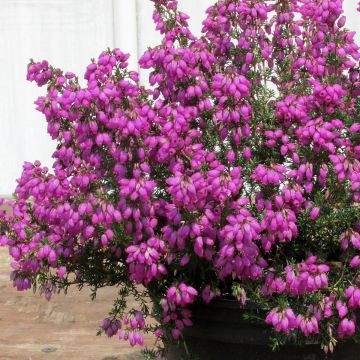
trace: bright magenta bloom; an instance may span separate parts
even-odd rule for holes
[[[130,341],[131,345],[144,344],[140,332],[148,328],[144,318],[152,314],[159,322],[158,328],[151,328],[159,337],[180,339],[183,328],[191,325],[191,306],[197,301],[208,303],[218,296],[237,296],[244,304],[247,299],[268,310],[264,320],[278,332],[319,337],[325,350],[333,349],[334,340],[357,334],[356,310],[360,307],[359,270],[360,262],[360,51],[354,40],[355,33],[346,29],[341,0],[219,0],[207,10],[201,37],[194,36],[188,26],[188,16],[177,9],[177,0],[153,0],[155,8],[153,19],[164,40],[159,46],[148,49],[139,60],[140,68],[150,70],[149,89],[141,85],[137,73],[128,69],[128,55],[117,49],[105,51],[86,68],[84,87],[73,73],[54,68],[45,61],[29,63],[27,79],[48,90],[34,103],[47,120],[49,134],[56,142],[53,169],[48,169],[37,162],[24,164],[13,201],[8,202],[13,214],[0,213],[0,245],[7,246],[14,261],[12,279],[17,290],[24,290],[36,285],[48,299],[59,289],[65,289],[72,284],[94,288],[118,285],[118,298],[110,315],[101,326],[106,335]],[[125,313],[126,298],[134,294],[140,307]],[[154,303],[153,311],[145,302],[149,296]]]

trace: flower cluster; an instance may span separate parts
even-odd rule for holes
[[[161,308],[162,306],[163,316],[162,321],[164,325],[173,324],[171,331],[171,334],[174,339],[178,339],[181,335],[181,333],[185,326],[192,326],[192,321],[190,320],[191,312],[185,307],[193,303],[198,294],[198,293],[194,288],[183,283],[178,286],[169,288],[166,298],[163,298],[160,302]]]
[[[265,279],[265,282],[262,288],[262,293],[266,296],[270,296],[274,293],[280,294],[285,293],[291,296],[298,296],[307,293],[316,292],[321,289],[327,287],[328,281],[327,274],[330,270],[329,266],[324,264],[316,265],[316,257],[312,256],[306,260],[306,262],[298,264],[295,268],[289,265],[285,267],[283,276],[276,276],[275,269],[270,269]]]
[[[311,257],[304,263],[302,263],[297,266],[297,273],[289,266],[285,268],[286,276],[286,282],[288,286],[289,290],[289,294],[294,295],[300,295],[306,292],[315,292],[322,288],[326,288],[328,284],[328,279],[326,274],[328,273],[330,269],[328,265],[323,264],[315,265],[316,257]]]
[[[275,308],[270,311],[265,320],[266,324],[270,324],[275,327],[275,331],[289,333],[292,329],[296,328],[296,320],[297,320],[294,313],[292,309],[288,308],[283,310],[277,309],[279,308]]]
[[[246,298],[270,309],[265,321],[278,332],[289,333],[296,329],[296,336],[319,335],[325,349],[332,349],[337,339],[359,335],[355,311],[360,307],[359,275],[360,259],[360,66],[360,50],[354,40],[355,33],[346,29],[341,0],[218,0],[206,11],[201,38],[190,31],[187,15],[180,11],[176,0],[152,0],[154,4],[153,20],[163,39],[160,45],[146,50],[139,60],[140,68],[149,70],[149,88],[140,84],[138,73],[127,68],[129,56],[118,49],[104,51],[87,66],[82,85],[75,74],[58,69],[43,61],[29,63],[27,79],[48,90],[34,102],[46,119],[48,133],[57,144],[52,169],[42,166],[39,161],[24,163],[13,200],[1,201],[10,211],[0,210],[0,245],[7,247],[13,260],[11,280],[18,291],[36,287],[48,300],[57,291],[67,289],[71,284],[88,285],[95,289],[105,286],[117,286],[118,292],[112,311],[101,327],[105,334],[142,345],[141,331],[152,330],[164,339],[181,339],[182,330],[191,324],[191,307],[197,302],[208,303],[218,296],[230,296],[234,283],[241,289],[234,295],[245,304]],[[142,309],[126,309],[126,298],[132,294]],[[145,318],[150,315],[157,317],[158,326],[149,326]],[[152,299],[153,309],[145,302],[148,296]]]
[[[164,242],[154,237],[148,240],[147,243],[141,243],[138,245],[131,245],[125,249],[128,254],[129,254],[126,261],[131,265],[129,265],[130,279],[135,281],[139,284],[143,283],[147,284],[154,278],[159,279],[161,275],[166,275],[167,273],[165,266],[159,262],[161,255],[164,255],[166,251]]]
[[[322,319],[322,315],[320,310],[311,306],[310,306],[305,316],[300,314],[297,316],[296,321],[296,326],[301,330],[305,337],[309,336],[311,334],[318,334],[319,332],[319,327],[318,322]]]
[[[119,335],[119,339],[128,340],[131,346],[133,347],[136,345],[144,345],[144,341],[140,331],[144,330],[145,326],[145,322],[142,313],[137,310],[133,315],[129,316],[125,316],[123,322],[125,329],[120,330]]]

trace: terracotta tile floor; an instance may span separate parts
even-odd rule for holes
[[[78,292],[75,288],[66,295],[57,295],[49,302],[31,291],[21,292],[16,291],[9,280],[9,259],[6,249],[0,247],[0,360],[50,360],[54,359],[101,360],[131,360],[140,359],[139,348],[132,349],[127,343],[114,339],[109,339],[103,335],[96,337],[96,330],[110,308],[115,290],[111,288],[102,289],[94,302],[90,301],[88,289]],[[145,338],[146,344],[152,344],[153,338],[149,336]]]

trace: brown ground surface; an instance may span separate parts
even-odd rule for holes
[[[49,302],[31,291],[19,292],[14,289],[9,279],[9,257],[6,249],[0,247],[0,360],[39,360],[72,359],[85,360],[89,359],[104,360],[132,360],[141,359],[139,347],[133,349],[126,343],[115,338],[110,339],[103,335],[96,337],[96,330],[110,308],[114,294],[114,289],[110,288],[102,289],[94,302],[89,299],[89,291],[85,289],[80,292],[74,289],[66,295],[57,295]],[[151,344],[154,340],[149,336],[145,338],[146,344]]]

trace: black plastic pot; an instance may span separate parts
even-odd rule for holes
[[[322,359],[341,360],[360,360],[360,345],[353,343],[338,344],[334,354],[326,356],[318,344],[310,343],[301,347],[291,344],[291,338],[288,344],[282,347],[279,351],[273,352],[269,346],[271,333],[271,329],[265,324],[244,320],[243,314],[247,311],[240,307],[239,302],[232,300],[219,299],[208,305],[202,305],[194,306],[192,317],[194,326],[184,330],[184,344],[178,346],[172,345],[168,346],[168,360],[192,359],[205,360],[294,360],[318,360]]]

